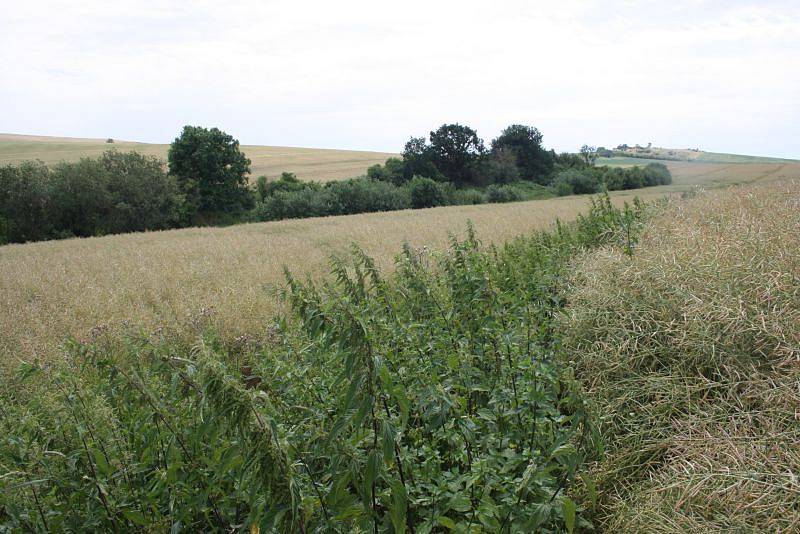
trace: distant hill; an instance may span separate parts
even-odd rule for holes
[[[646,159],[707,163],[795,163],[799,161],[791,159],[733,154],[708,152],[697,149],[675,149],[659,147],[644,147],[638,146],[624,148],[622,146],[605,152],[611,154],[610,157],[603,157],[598,160],[598,164],[614,164],[623,165],[640,163],[639,160]]]
[[[296,173],[298,177],[308,180],[328,181],[363,175],[368,167],[376,163],[384,163],[386,159],[397,154],[379,152],[268,146],[242,145],[242,149],[251,160],[251,176],[267,175],[274,178],[284,171]],[[153,155],[166,160],[169,145],[144,143],[116,140],[109,144],[106,139],[73,138],[9,134],[0,133],[0,165],[36,159],[49,163],[56,163],[60,161],[75,161],[83,157],[100,155],[104,151],[111,148],[125,151],[134,150],[147,155]]]

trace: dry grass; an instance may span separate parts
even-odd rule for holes
[[[342,252],[355,241],[387,268],[405,240],[416,246],[441,247],[450,232],[463,232],[468,219],[473,221],[482,239],[497,242],[553,223],[556,217],[569,221],[586,206],[586,198],[571,197],[502,205],[466,206],[241,225],[224,228],[190,229],[0,247],[0,361],[13,362],[20,358],[50,358],[67,336],[87,337],[96,326],[118,327],[124,322],[149,330],[161,327],[180,333],[190,331],[197,320],[212,320],[230,339],[244,333],[258,335],[276,308],[276,299],[264,289],[283,282],[282,266],[313,275],[326,273],[328,256]],[[696,184],[714,185],[707,175],[685,168],[676,172],[674,185],[629,192],[618,192],[613,195],[619,201],[633,197],[654,198],[666,193],[686,191]],[[789,174],[800,177],[800,167],[784,166],[761,167],[747,164],[749,175],[734,169],[727,174],[714,174],[714,181],[766,180]],[[203,309],[210,318],[196,315]]]
[[[189,229],[37,243],[0,247],[0,358],[11,363],[19,358],[52,357],[60,343],[69,336],[87,337],[95,326],[117,328],[124,322],[149,330],[163,328],[180,333],[191,332],[195,321],[213,321],[230,340],[244,333],[257,336],[263,332],[278,303],[266,289],[283,282],[283,266],[315,276],[326,272],[330,255],[344,252],[354,241],[375,257],[381,266],[389,269],[404,240],[415,246],[439,247],[446,244],[448,233],[462,233],[471,219],[481,237],[497,242],[552,224],[556,218],[571,220],[588,205],[586,197],[567,197],[558,199],[498,205],[462,206],[251,224],[220,228]],[[638,191],[647,199],[664,194],[657,191]],[[633,193],[615,196],[618,202],[632,199]]]
[[[364,175],[368,167],[376,163],[384,163],[387,158],[396,154],[378,152],[242,145],[242,149],[251,160],[251,176],[266,175],[273,178],[285,171],[294,173],[305,180],[328,181]],[[82,157],[97,156],[107,149],[134,150],[166,160],[169,145],[116,141],[112,144],[107,144],[104,139],[86,139],[0,134],[0,165],[8,163],[18,163],[25,160],[38,159],[48,163],[56,163],[60,161],[75,161]]]
[[[566,330],[565,347],[597,408],[608,445],[607,456],[594,471],[605,499],[597,515],[603,529],[625,532],[800,532],[800,180],[714,191],[700,196],[689,204],[677,203],[655,222],[632,259],[606,250],[591,256],[580,263],[564,326]]]

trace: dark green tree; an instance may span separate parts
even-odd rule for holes
[[[52,212],[55,208],[50,202],[51,176],[49,168],[42,161],[27,161],[18,166],[12,165],[0,166],[0,243],[36,241],[53,237]]]
[[[492,141],[491,148],[493,155],[503,151],[509,151],[515,155],[517,165],[522,179],[536,182],[545,185],[548,181],[549,177],[553,170],[554,160],[552,153],[544,149],[542,145],[543,136],[536,127],[515,124],[504,129],[500,136]]]
[[[247,176],[250,170],[250,160],[240,151],[239,142],[230,135],[216,128],[209,129],[196,126],[185,126],[180,136],[173,141],[168,154],[169,172],[177,178],[179,185],[186,196],[187,206],[197,214],[227,213],[240,211],[251,206],[253,198],[248,189]]]
[[[107,217],[103,222],[103,233],[115,233],[172,228],[177,226],[181,218],[183,199],[179,192],[175,177],[166,173],[163,161],[153,156],[148,156],[133,152],[119,152],[115,150],[108,150],[99,158],[99,162],[106,172],[105,185],[110,204]]]
[[[472,183],[476,180],[475,166],[483,157],[485,153],[484,143],[478,136],[475,130],[459,124],[445,124],[437,130],[430,133],[430,144],[431,158],[434,165],[448,180],[460,185]]]
[[[438,181],[445,181],[446,179],[433,163],[433,158],[432,147],[426,141],[425,137],[412,137],[405,145],[402,154],[403,167],[402,172],[404,181],[408,181],[414,176],[423,176],[431,178]]]

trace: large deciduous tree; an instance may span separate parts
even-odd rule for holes
[[[514,124],[506,128],[499,137],[492,141],[491,150],[495,155],[503,151],[508,151],[514,154],[521,178],[545,185],[553,169],[554,162],[552,154],[543,148],[542,143],[543,136],[537,128],[518,124]]]
[[[236,212],[249,207],[252,202],[252,197],[247,186],[247,175],[250,170],[250,160],[240,151],[239,142],[230,135],[216,128],[209,129],[196,126],[185,126],[180,136],[173,141],[168,154],[169,172],[175,175],[182,190],[186,196],[187,206],[197,214]]]
[[[435,131],[430,132],[430,147],[432,162],[441,173],[449,180],[459,184],[472,183],[475,177],[475,166],[485,154],[484,143],[478,136],[475,130],[459,124],[445,124]]]

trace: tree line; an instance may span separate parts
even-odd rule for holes
[[[249,182],[250,160],[241,152],[238,140],[218,129],[187,125],[170,146],[166,165],[160,159],[131,152],[124,153],[111,149],[99,157],[49,166],[38,160],[0,167],[0,244],[72,237],[82,237],[202,225],[286,219],[493,202],[505,202],[651,186],[672,183],[668,168],[658,163],[625,169],[593,166],[597,151],[584,146],[580,154],[558,153],[543,148],[541,131],[531,126],[511,125],[487,146],[474,129],[458,124],[446,124],[424,137],[411,137],[400,156],[369,168],[365,176],[325,184],[300,180],[290,172],[273,181],[261,175],[252,186]]]

